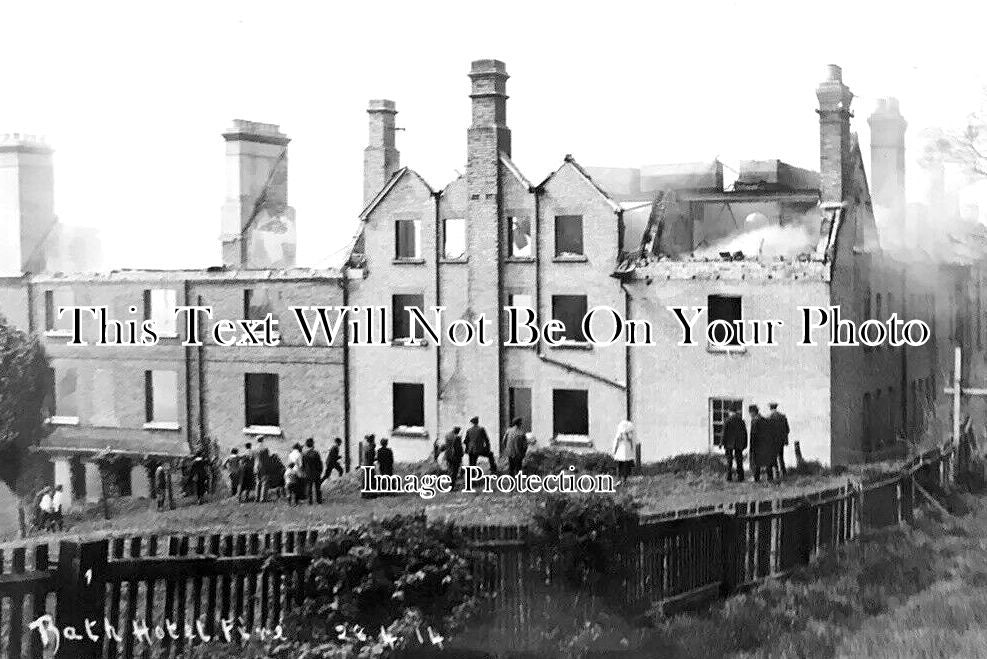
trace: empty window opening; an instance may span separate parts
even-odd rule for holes
[[[393,425],[394,431],[403,431],[420,432],[424,430],[424,385],[419,383],[393,383],[392,392],[392,405]]]
[[[585,342],[586,338],[582,326],[583,320],[587,313],[588,302],[586,295],[552,295],[552,318],[562,322],[565,328],[564,333],[564,340],[571,342]]]
[[[557,257],[574,256],[580,256],[584,254],[583,245],[583,217],[579,215],[560,215],[555,218],[555,253]]]
[[[584,439],[589,435],[588,414],[588,390],[556,389],[553,393],[553,433],[556,439],[563,441],[568,438],[579,439]]]
[[[245,414],[246,426],[280,427],[279,410],[279,378],[278,374],[262,373],[245,373],[245,395],[246,407]]]

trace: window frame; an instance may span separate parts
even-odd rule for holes
[[[451,217],[442,219],[442,257],[444,261],[455,262],[459,262],[466,261],[468,257],[468,241],[466,221],[465,217]],[[458,255],[454,256],[450,256],[448,252],[449,242],[449,222],[459,223],[462,228],[462,252]]]
[[[568,444],[591,445],[592,443],[589,432],[590,422],[589,389],[552,388],[552,434],[553,442],[559,444]],[[584,416],[585,432],[561,432],[559,414],[560,402],[566,402],[558,400],[560,396],[578,396],[583,399],[579,402],[584,405],[585,412]]]
[[[173,288],[150,288],[143,291],[144,320],[154,320],[158,338],[174,338],[178,337],[177,328],[177,317],[175,311],[178,305],[178,299],[177,290]],[[173,298],[170,317],[166,317],[162,311],[155,311],[157,307],[155,300],[156,294],[166,296],[165,307],[168,303],[167,297]]]
[[[166,369],[146,369],[144,373],[145,407],[145,421],[143,428],[149,430],[180,430],[179,420],[180,416],[179,401],[179,379],[177,371]],[[160,395],[160,390],[164,388],[161,382],[155,383],[156,375],[163,378],[165,374],[170,374],[174,381],[174,419],[157,418],[155,400],[161,401],[168,397]]]
[[[281,435],[280,414],[280,377],[278,373],[258,372],[245,372],[244,377],[244,434]],[[265,405],[273,407],[273,418],[258,418],[262,411],[251,409],[252,398],[251,393],[251,381],[255,378],[265,378],[274,385],[270,388],[273,392],[273,404],[269,402]],[[252,421],[273,421],[276,423],[252,423]]]
[[[554,225],[554,256],[556,260],[574,260],[581,261],[586,260],[585,249],[585,233],[584,216],[580,214],[560,214],[555,216]],[[562,250],[563,239],[565,235],[563,229],[566,223],[578,221],[579,228],[578,237],[578,251],[569,249]]]
[[[394,262],[415,263],[424,262],[422,246],[422,221],[419,219],[398,219],[394,221]],[[412,255],[402,255],[402,245],[403,245],[401,228],[404,223],[410,223],[413,228],[411,234],[414,242]]]
[[[391,433],[395,435],[410,436],[427,436],[426,425],[424,384],[415,382],[392,382],[391,419]],[[411,394],[416,399],[416,404],[420,402],[420,410],[414,410],[414,414],[399,414],[399,393],[402,389],[404,391],[403,400],[407,402],[407,395]],[[407,423],[399,423],[399,421],[416,421],[421,420],[421,424]],[[415,418],[406,418],[411,416]]]
[[[510,247],[510,253],[508,258],[513,260],[528,261],[535,260],[534,247],[533,224],[530,217],[518,215],[510,215],[508,218],[508,243]],[[517,248],[515,237],[518,235],[518,225],[522,223],[527,223],[527,233],[525,234],[527,238],[527,244],[523,250]]]
[[[419,337],[416,342],[411,340],[411,330],[412,320],[405,307],[418,307],[424,314],[424,294],[418,293],[393,293],[391,297],[391,317],[390,328],[392,345],[407,346],[421,346],[426,344],[424,336]],[[414,304],[398,304],[398,298],[414,298],[421,303],[420,307]],[[404,336],[398,336],[399,323],[406,324],[406,332]]]
[[[561,345],[588,346],[589,344],[582,327],[582,322],[589,310],[589,305],[588,296],[584,294],[553,294],[551,297],[551,309],[552,319],[561,321],[565,327],[564,338]],[[569,326],[565,323],[564,319],[559,317],[558,306],[563,298],[570,299],[581,299],[583,311],[578,324],[575,330],[579,338],[570,338]]]
[[[718,320],[728,321],[734,329],[733,341],[726,345],[715,345],[707,340],[707,351],[712,352],[745,352],[747,347],[740,343],[739,334],[736,330],[736,321],[743,321],[743,295],[707,294],[706,320],[707,330],[710,324]],[[731,305],[735,302],[738,313],[736,318],[714,316],[714,301],[722,300],[725,305],[728,301]],[[717,305],[718,310],[726,307]]]
[[[725,423],[728,416],[727,412],[736,411],[743,414],[744,399],[724,396],[709,396],[708,403],[709,451],[722,447],[722,439]],[[717,414],[720,418],[717,422]]]

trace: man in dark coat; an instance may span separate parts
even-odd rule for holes
[[[209,487],[209,471],[208,464],[201,453],[196,455],[191,465],[189,474],[192,487],[192,492],[196,499],[198,504],[203,504]]]
[[[302,465],[301,466],[305,479],[304,490],[310,505],[314,503],[322,504],[321,481],[322,483],[323,463],[322,458],[314,446],[314,438],[311,437],[306,439],[301,458]]]
[[[393,451],[388,447],[388,438],[381,438],[380,446],[376,453],[376,460],[378,468],[378,472],[382,475],[392,475],[394,468],[394,458]]]
[[[376,457],[375,436],[372,434],[368,434],[361,445],[360,450],[360,464],[361,468],[367,466],[376,468]],[[374,498],[376,495],[366,492],[361,492],[361,498]],[[363,479],[361,470],[361,481]]]
[[[255,484],[253,466],[254,460],[252,442],[246,442],[244,445],[244,451],[239,468],[240,477],[240,481],[238,489],[238,502],[249,501],[254,490]]]
[[[738,411],[732,411],[724,423],[722,444],[726,455],[728,468],[727,481],[733,481],[733,466],[736,464],[737,478],[739,482],[743,482],[745,478],[743,464],[743,453],[748,444],[747,429],[746,424]]]
[[[336,437],[333,445],[328,452],[326,457],[324,479],[328,481],[333,471],[336,471],[340,477],[345,473],[340,463],[341,459],[341,454],[342,438]]]
[[[459,472],[461,468],[464,451],[463,441],[460,433],[462,429],[458,426],[454,426],[452,430],[445,435],[443,448],[446,458],[447,466],[453,489],[455,488],[458,478]]]
[[[750,440],[752,468],[755,481],[759,481],[761,468],[765,468],[768,481],[773,480],[774,468],[777,456],[769,421],[759,413],[757,405],[751,405],[748,409],[751,420],[750,425]]]
[[[253,456],[254,461],[253,466],[255,486],[255,501],[260,502],[265,502],[271,474],[270,455],[269,451],[264,444],[264,436],[259,436],[256,440],[256,448],[254,449]]]
[[[777,457],[776,461],[780,476],[784,478],[787,473],[784,458],[784,452],[785,448],[789,443],[789,438],[790,430],[786,415],[778,411],[778,403],[774,402],[769,404],[770,412],[768,419],[772,428],[772,433],[777,453]]]
[[[487,457],[492,474],[497,475],[498,471],[495,459],[491,451],[489,438],[484,427],[480,426],[478,418],[475,416],[470,419],[470,426],[467,430],[465,436],[465,446],[466,452],[469,456],[470,466],[475,466],[479,457]]]
[[[510,475],[517,475],[521,470],[522,465],[527,449],[527,437],[522,428],[522,420],[519,416],[512,420],[509,428],[506,432],[504,438],[504,446],[507,457]]]

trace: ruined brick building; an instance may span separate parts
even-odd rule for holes
[[[498,437],[516,414],[539,443],[609,450],[618,421],[635,421],[643,460],[714,448],[725,412],[776,400],[794,421],[804,457],[839,463],[862,460],[901,451],[900,437],[918,438],[931,419],[947,412],[936,407],[952,370],[952,345],[963,344],[969,363],[983,365],[982,289],[983,249],[957,250],[945,234],[945,218],[914,245],[891,239],[905,230],[904,122],[894,101],[885,101],[873,116],[872,175],[877,202],[887,222],[880,237],[860,147],[851,128],[852,94],[834,65],[817,88],[821,171],[813,173],[778,161],[744,162],[734,183],[725,188],[721,163],[630,168],[583,168],[570,155],[541,183],[532,184],[513,162],[504,63],[482,59],[472,65],[472,123],[467,133],[467,174],[437,190],[409,168],[401,167],[394,140],[395,103],[384,100],[370,103],[370,142],[365,155],[366,206],[351,266],[363,271],[350,292],[354,303],[447,308],[448,318],[490,317],[505,305],[535,308],[538,317],[564,320],[566,341],[559,346],[502,347],[504,324],[496,324],[491,347],[458,347],[406,341],[408,324],[393,320],[391,351],[353,351],[352,402],[354,435],[381,431],[380,402],[391,401],[390,435],[397,454],[406,460],[424,456],[432,438],[475,414]],[[935,327],[933,341],[920,348],[865,348],[797,347],[793,337],[773,348],[681,348],[679,327],[667,306],[708,306],[712,319],[782,319],[791,333],[799,324],[798,305],[840,306],[848,319],[921,318]],[[578,319],[597,305],[621,310],[625,318],[648,319],[656,329],[654,347],[592,346],[585,341]]]
[[[227,201],[222,210],[223,266],[201,271],[125,271],[65,274],[48,262],[45,230],[52,222],[50,150],[28,140],[0,145],[1,312],[20,327],[43,334],[53,366],[50,432],[40,447],[55,463],[55,475],[78,499],[99,497],[95,454],[125,455],[118,478],[122,490],[140,493],[148,487],[138,462],[143,455],[179,456],[214,439],[223,453],[262,432],[282,454],[294,442],[313,435],[323,451],[334,436],[344,437],[348,466],[358,439],[368,432],[390,437],[398,460],[418,460],[430,453],[433,439],[477,414],[493,438],[501,436],[512,416],[521,416],[537,444],[610,451],[617,422],[630,418],[637,426],[642,460],[715,448],[726,411],[776,400],[789,416],[805,457],[838,464],[876,458],[904,450],[900,437],[913,440],[951,413],[942,390],[952,373],[952,347],[962,345],[971,382],[984,383],[983,231],[949,222],[911,226],[904,199],[904,122],[894,102],[884,102],[872,117],[870,184],[851,120],[852,93],[832,66],[818,89],[819,173],[773,161],[744,162],[734,182],[726,184],[721,163],[614,168],[581,167],[570,155],[545,179],[533,184],[514,164],[507,112],[507,67],[497,60],[478,60],[470,69],[472,109],[465,174],[438,190],[401,163],[395,140],[396,105],[390,100],[370,101],[363,211],[350,256],[342,268],[294,268],[295,217],[287,201],[287,138],[275,125],[238,121],[224,135],[228,165]],[[182,347],[176,329],[153,347],[68,346],[57,307],[70,304],[108,305],[113,319],[155,319],[168,328],[175,305],[211,305],[217,318],[261,318],[269,312],[282,321],[279,347]],[[405,306],[444,306],[446,319],[498,318],[503,305],[535,309],[539,318],[563,320],[566,340],[559,346],[505,347],[501,322],[493,322],[486,346],[410,341]],[[934,328],[934,340],[920,348],[795,346],[798,305],[832,306],[851,318],[921,317]],[[287,307],[313,304],[392,308],[386,347],[306,346]],[[788,333],[775,347],[683,347],[670,305],[708,307],[711,319],[783,319]],[[653,323],[655,346],[589,346],[578,324],[583,313],[601,305]],[[985,410],[971,407],[981,427]]]

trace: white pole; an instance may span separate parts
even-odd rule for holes
[[[954,362],[953,391],[953,442],[954,446],[958,446],[959,442],[961,423],[960,415],[961,413],[961,398],[962,394],[961,385],[962,349],[958,345],[955,349]]]

